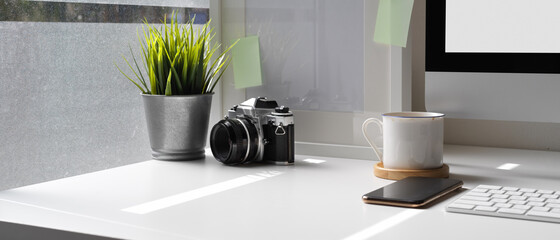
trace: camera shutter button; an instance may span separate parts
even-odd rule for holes
[[[289,107],[281,106],[280,107],[276,107],[275,110],[276,113],[289,113]]]

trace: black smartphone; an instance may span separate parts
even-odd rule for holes
[[[462,180],[442,178],[412,177],[408,177],[400,180],[366,194],[361,198],[365,203],[397,206],[404,207],[418,207],[423,206],[436,199],[461,187],[463,184]]]

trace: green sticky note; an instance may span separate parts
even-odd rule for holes
[[[406,47],[407,39],[414,0],[379,0],[378,12],[375,26],[374,39],[375,42],[382,43],[404,47]]]
[[[233,48],[232,51],[232,60],[234,76],[234,85],[236,89],[258,86],[262,85],[261,63],[260,59],[259,40],[258,36],[248,36],[250,37],[241,38]]]

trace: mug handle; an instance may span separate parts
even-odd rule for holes
[[[382,153],[379,149],[373,142],[369,137],[366,132],[367,126],[371,123],[373,122],[374,123],[378,126],[381,133],[382,135],[383,131],[383,124],[379,119],[373,118],[367,118],[362,125],[362,131],[364,136],[366,140],[372,148],[373,148],[376,155],[381,162],[383,162]]]

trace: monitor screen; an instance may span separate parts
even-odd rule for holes
[[[536,0],[532,1],[522,0],[446,0],[445,48],[446,53],[454,52],[473,53],[479,52],[486,53],[560,53],[560,32],[557,28],[560,24],[560,15],[558,11],[560,7],[560,1],[554,0]]]
[[[560,83],[560,14],[557,13],[560,8],[559,0],[428,0],[426,4],[426,70],[425,101],[427,110],[446,113],[449,118],[529,122],[549,122],[560,123],[559,95]]]
[[[560,18],[558,11],[560,7],[560,1],[554,0],[431,0],[427,3],[426,34],[426,71],[492,72],[519,73],[560,73]]]

